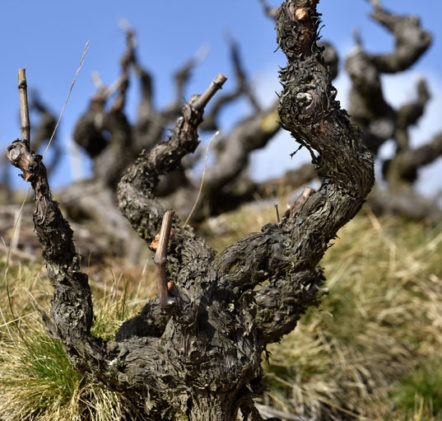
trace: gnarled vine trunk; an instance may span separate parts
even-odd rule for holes
[[[320,20],[316,8],[318,0],[286,0],[279,9],[277,21],[278,43],[288,58],[288,64],[281,72],[283,91],[280,97],[279,112],[282,124],[298,141],[309,149],[324,181],[319,191],[308,190],[285,214],[279,224],[266,224],[260,232],[249,235],[217,255],[193,230],[174,216],[165,270],[169,284],[166,298],[161,304],[157,299],[148,301],[139,315],[123,324],[114,341],[104,341],[91,335],[93,311],[87,276],[80,271],[70,228],[51,196],[44,167],[39,156],[30,151],[27,139],[14,142],[9,148],[9,160],[21,169],[35,191],[36,203],[34,221],[51,281],[55,290],[51,312],[55,333],[60,339],[73,366],[113,388],[124,391],[145,410],[147,419],[233,421],[239,412],[244,420],[261,420],[251,398],[260,391],[261,357],[266,345],[276,341],[292,330],[307,307],[318,302],[324,277],[318,264],[339,229],[357,213],[373,184],[373,158],[363,145],[359,131],[350,124],[348,116],[334,99],[336,92],[316,41]],[[150,244],[160,230],[164,210],[153,194],[160,176],[175,169],[185,155],[195,150],[199,143],[197,131],[206,103],[224,81],[218,77],[204,95],[194,97],[184,108],[168,141],[158,144],[151,152],[143,151],[118,184],[119,207],[140,237]]]

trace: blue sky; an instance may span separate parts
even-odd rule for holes
[[[240,43],[244,64],[251,78],[255,82],[263,102],[269,102],[278,88],[276,79],[278,67],[286,63],[280,52],[274,52],[276,46],[273,22],[264,15],[257,0],[187,0],[153,1],[77,0],[73,2],[49,0],[2,0],[0,4],[0,23],[2,30],[0,49],[3,60],[0,69],[0,100],[2,111],[0,119],[0,143],[2,148],[19,135],[18,114],[18,97],[16,88],[17,68],[26,67],[29,86],[37,88],[42,98],[58,114],[62,107],[86,41],[90,40],[90,48],[68,105],[58,134],[63,143],[67,143],[75,121],[85,109],[94,90],[90,74],[97,70],[105,83],[111,84],[118,75],[119,59],[124,48],[124,37],[117,23],[122,18],[126,18],[138,33],[139,56],[143,64],[152,71],[156,81],[155,86],[156,101],[159,105],[167,103],[173,96],[171,77],[174,70],[188,59],[204,44],[210,45],[210,53],[195,71],[186,95],[202,92],[216,73],[222,72],[229,76],[232,72],[224,39],[224,32],[230,32]],[[392,101],[401,102],[413,93],[412,83],[417,74],[428,76],[431,86],[435,86],[434,107],[442,101],[442,32],[440,28],[441,0],[382,0],[385,7],[403,13],[411,12],[420,15],[424,25],[434,34],[435,40],[430,50],[412,70],[391,83],[389,95]],[[322,30],[323,38],[334,43],[343,58],[352,46],[352,29],[359,27],[367,49],[374,51],[389,51],[392,47],[392,38],[367,18],[370,7],[366,0],[321,0],[320,7],[326,27]],[[286,155],[295,148],[286,137],[267,151],[256,154],[252,164],[252,171],[256,177],[265,178],[297,164]],[[416,138],[428,136],[442,127],[436,108],[426,126],[416,131]],[[69,182],[72,177],[66,154],[52,184],[59,187]],[[223,116],[226,126],[230,126],[248,110],[240,104],[229,109]],[[344,98],[348,83],[342,76],[337,82]],[[423,184],[432,186],[429,190],[438,189],[431,174]],[[129,111],[131,115],[135,102],[135,96],[132,91]]]

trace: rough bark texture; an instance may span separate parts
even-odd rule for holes
[[[171,122],[179,113],[185,88],[193,69],[201,58],[198,54],[175,73],[176,94],[172,102],[161,110],[154,106],[153,78],[141,65],[137,57],[135,45],[135,33],[126,27],[127,48],[121,60],[121,76],[112,86],[107,87],[95,76],[97,90],[86,111],[77,122],[74,131],[74,140],[89,156],[94,162],[92,179],[77,181],[65,189],[57,196],[71,219],[77,222],[77,217],[87,218],[114,240],[112,248],[115,253],[125,252],[125,256],[134,263],[140,262],[141,249],[128,231],[124,233],[115,227],[125,227],[117,209],[115,191],[116,184],[124,171],[143,149],[151,150],[158,142]],[[218,129],[219,114],[234,101],[244,97],[250,104],[254,112],[240,121],[231,131],[217,138],[214,163],[207,168],[203,191],[199,192],[201,182],[192,175],[190,170],[201,158],[201,151],[183,160],[174,170],[162,175],[155,189],[155,194],[161,197],[164,207],[173,207],[181,217],[187,217],[199,197],[198,202],[191,216],[191,222],[197,223],[208,217],[235,209],[241,204],[269,194],[279,188],[281,180],[274,180],[264,185],[252,182],[247,175],[249,161],[252,152],[266,146],[280,130],[280,126],[276,103],[262,110],[253,92],[241,59],[239,45],[233,38],[227,37],[232,65],[235,76],[235,87],[216,97],[199,129],[211,131]],[[124,109],[126,94],[130,81],[130,69],[134,70],[141,94],[135,124],[129,124]],[[289,188],[296,189],[315,176],[314,168],[306,172],[304,167],[300,172],[291,172],[283,179],[291,183]],[[324,60],[330,68],[331,76],[336,77],[338,58],[336,52],[330,43],[321,43],[324,48]],[[103,207],[110,210],[103,220],[97,217]]]
[[[39,157],[31,152],[26,141],[16,141],[9,148],[9,160],[21,169],[35,191],[36,203],[34,222],[54,290],[51,315],[56,330],[74,367],[114,388],[121,389],[146,409],[146,419],[234,421],[239,409],[244,420],[261,420],[251,398],[260,391],[261,357],[267,344],[278,340],[293,329],[307,307],[318,302],[324,277],[318,264],[340,227],[356,214],[373,184],[373,164],[371,155],[363,145],[360,132],[352,126],[346,113],[333,98],[336,92],[316,41],[320,21],[315,0],[287,0],[281,6],[277,21],[278,43],[287,56],[288,64],[281,72],[283,91],[280,96],[279,111],[282,124],[300,143],[309,148],[325,181],[317,192],[309,190],[287,211],[278,225],[270,224],[230,246],[218,255],[188,226],[183,226],[178,218],[174,217],[172,227],[174,234],[169,241],[166,275],[175,285],[170,299],[162,311],[157,299],[149,301],[139,315],[123,324],[114,341],[103,341],[90,334],[93,317],[91,297],[86,275],[80,272],[70,229],[51,196],[44,167]],[[139,235],[149,244],[159,232],[164,210],[155,197],[154,192],[159,176],[174,169],[185,155],[195,150],[198,144],[197,126],[201,123],[205,102],[204,97],[195,97],[184,108],[169,139],[149,151],[145,150],[128,169],[118,185],[118,197],[120,208]]]
[[[440,149],[433,142],[417,148],[410,138],[410,128],[419,122],[430,99],[431,89],[423,79],[416,83],[416,98],[399,107],[394,107],[386,100],[381,78],[383,74],[394,74],[408,69],[418,61],[431,45],[432,37],[415,16],[403,16],[387,11],[378,0],[371,0],[373,7],[372,19],[394,36],[395,46],[392,52],[387,54],[376,54],[366,51],[362,42],[362,37],[356,34],[357,47],[346,60],[346,69],[352,81],[349,110],[353,122],[361,128],[368,148],[376,155],[383,144],[391,140],[395,142],[395,151],[390,158],[382,162],[384,180],[389,189],[367,198],[375,212],[393,212],[410,216],[437,217],[437,203],[431,203],[418,195],[413,187],[421,168],[432,163],[441,156]],[[175,93],[172,102],[162,109],[154,107],[154,78],[141,64],[137,54],[134,31],[126,26],[127,47],[121,59],[121,76],[110,88],[97,81],[97,91],[84,114],[77,123],[74,133],[75,140],[94,161],[94,177],[88,181],[82,181],[67,188],[60,194],[59,199],[72,216],[78,215],[87,216],[111,237],[117,232],[108,224],[100,224],[93,209],[100,207],[100,197],[112,198],[115,205],[111,213],[117,216],[115,188],[123,172],[143,148],[152,149],[179,112],[187,83],[193,70],[201,59],[201,54],[197,54],[174,73]],[[242,203],[281,192],[281,183],[286,183],[287,188],[296,189],[315,176],[315,169],[305,167],[289,172],[281,178],[258,184],[248,179],[245,168],[251,152],[268,144],[280,128],[278,119],[274,119],[271,107],[263,110],[254,95],[242,62],[238,42],[227,36],[236,83],[234,87],[215,99],[199,129],[213,131],[219,127],[218,118],[221,110],[239,98],[246,98],[253,110],[253,114],[244,119],[230,132],[217,141],[215,165],[208,167],[203,190],[192,218],[193,222],[234,209]],[[186,157],[175,170],[161,177],[155,191],[156,195],[163,197],[165,207],[173,205],[181,216],[187,216],[197,197],[200,184],[189,171],[202,155],[200,150],[191,157]],[[30,107],[41,116],[40,123],[33,133],[32,148],[37,151],[41,139],[48,138],[56,119],[36,96]],[[125,97],[129,85],[131,68],[134,72],[141,95],[135,124],[129,124],[124,111]],[[333,46],[322,42],[324,62],[328,65],[332,78],[338,74],[338,58]],[[128,257],[136,263],[140,251],[131,247],[132,239],[124,246]],[[53,142],[53,160],[47,167],[49,175],[58,160],[60,149],[57,142]],[[265,0],[260,0],[265,13],[272,19],[276,18],[278,8],[269,6]],[[92,193],[89,197],[84,193],[80,201],[77,194],[82,188]],[[3,186],[8,189],[8,172],[4,171]],[[108,190],[102,195],[93,196],[98,187]],[[426,157],[410,161],[409,156]],[[115,243],[119,243],[122,237],[117,235]],[[102,205],[110,206],[107,199]]]
[[[111,236],[116,234],[116,242],[120,242],[122,236],[109,224],[97,218],[97,208],[110,206],[110,201],[115,203],[110,211],[111,219],[121,227],[125,222],[118,221],[115,188],[124,171],[136,158],[143,149],[151,150],[159,141],[171,122],[176,118],[181,109],[184,91],[193,69],[201,59],[198,54],[175,73],[176,95],[172,102],[161,110],[154,108],[153,77],[140,64],[136,54],[134,31],[126,29],[127,48],[121,60],[121,75],[118,81],[108,88],[98,81],[97,85],[98,91],[91,100],[88,108],[78,121],[74,130],[74,140],[94,160],[93,178],[74,183],[60,192],[59,199],[73,219],[77,215],[90,218]],[[275,106],[266,110],[262,110],[251,89],[240,56],[239,46],[236,41],[228,37],[236,83],[234,89],[218,96],[210,108],[206,118],[201,124],[201,129],[211,131],[217,129],[219,113],[232,102],[242,97],[246,97],[257,114],[242,120],[235,129],[217,142],[217,164],[213,171],[224,172],[223,178],[218,177],[216,186],[206,183],[206,188],[202,193],[199,203],[204,203],[193,215],[193,220],[200,220],[205,216],[234,208],[247,198],[253,198],[251,190],[238,192],[234,185],[243,173],[248,162],[248,155],[252,150],[263,147],[280,128]],[[199,181],[192,178],[187,170],[199,160],[197,154],[192,158],[188,157],[171,171],[164,174],[156,185],[155,194],[162,197],[169,196],[164,202],[166,207],[171,202],[180,215],[187,215],[194,204],[199,188]],[[131,68],[137,77],[141,96],[136,123],[129,125],[124,112],[125,99],[130,79],[128,74]],[[137,262],[140,252],[131,239],[124,247],[130,260]],[[117,96],[111,103],[110,98],[116,91]],[[130,233],[124,233],[125,238],[130,238]]]
[[[255,200],[258,195],[262,197],[269,197],[273,194],[285,183],[285,187],[292,191],[304,185],[316,177],[315,169],[310,165],[306,165],[297,170],[288,171],[282,178],[262,183],[255,183],[245,176],[252,152],[265,147],[275,136],[280,131],[281,127],[276,103],[264,109],[260,109],[251,93],[244,76],[240,76],[243,72],[239,62],[238,52],[236,52],[235,66],[237,75],[236,79],[240,82],[235,93],[235,97],[245,93],[255,108],[255,113],[239,122],[229,133],[219,138],[215,146],[214,163],[206,169],[202,191],[199,191],[200,183],[189,180],[181,184],[181,188],[171,193],[163,199],[165,204],[175,207],[180,215],[187,217],[198,196],[199,200],[196,210],[192,215],[192,222],[199,222],[205,218],[233,210],[241,204],[250,201]],[[336,51],[330,43],[320,42],[323,59],[333,80],[337,76],[338,58]],[[218,115],[218,106],[231,98],[229,94],[220,98],[209,114],[209,124],[204,128],[210,128],[214,120],[213,114]]]
[[[95,190],[94,186],[99,184],[102,189],[109,189],[107,196],[111,195],[121,174],[143,149],[153,149],[169,124],[179,113],[185,88],[193,69],[199,61],[198,55],[175,73],[176,94],[174,100],[162,110],[157,110],[153,104],[153,78],[140,64],[136,54],[134,33],[130,28],[126,32],[127,48],[121,60],[121,76],[113,88],[106,88],[99,80],[97,84],[98,90],[92,99],[87,110],[78,121],[74,130],[74,140],[94,160],[94,175],[91,180],[78,183],[65,189],[60,196],[61,203],[74,214],[83,214],[95,219],[95,214],[90,212],[99,198],[86,195],[79,202],[76,193],[80,189]],[[217,140],[215,165],[209,166],[199,203],[203,204],[193,214],[193,221],[199,221],[205,217],[236,208],[239,204],[256,197],[256,193],[264,192],[260,186],[248,181],[245,188],[241,182],[249,161],[250,154],[255,150],[265,147],[280,129],[276,103],[263,110],[253,93],[241,59],[239,44],[228,35],[227,40],[230,47],[230,55],[236,82],[234,89],[218,96],[210,107],[199,129],[211,131],[218,129],[219,114],[230,104],[240,98],[245,97],[254,109],[253,113],[239,122],[231,131]],[[187,170],[199,160],[188,158],[176,168],[162,177],[155,190],[156,195],[166,197],[165,204],[173,203],[180,215],[187,215],[194,203],[199,190],[199,181],[192,178]],[[133,126],[129,125],[124,113],[125,96],[128,88],[130,67],[134,69],[138,79],[141,95],[137,118]],[[324,58],[331,71],[332,76],[336,77],[338,58],[336,52],[330,43],[321,43],[324,47]],[[116,89],[118,96],[112,104],[108,105],[109,99]]]

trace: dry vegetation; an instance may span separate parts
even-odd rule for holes
[[[366,209],[340,232],[342,236],[327,254],[325,262],[328,293],[319,309],[311,309],[295,330],[280,343],[270,347],[265,376],[267,387],[263,403],[291,413],[303,414],[312,419],[442,420],[442,358],[440,354],[442,343],[442,234],[439,226],[390,218],[378,219]],[[3,273],[0,279],[0,419],[5,420],[31,419],[40,420],[105,420],[136,419],[131,406],[121,395],[83,377],[71,368],[58,341],[49,337],[41,320],[41,310],[48,312],[51,288],[41,264],[8,264],[3,257],[1,264]],[[129,268],[124,262],[112,260],[106,267],[89,268],[96,318],[93,333],[106,337],[112,336],[123,321],[140,309],[146,297],[154,294],[150,266],[143,269]],[[264,205],[243,207],[239,211],[213,219],[201,228],[218,250],[243,234],[257,229],[266,221],[275,221],[273,204]]]

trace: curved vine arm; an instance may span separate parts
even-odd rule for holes
[[[314,303],[324,277],[317,265],[339,229],[358,212],[374,182],[373,167],[373,158],[364,145],[360,131],[351,124],[348,116],[335,99],[336,91],[331,84],[330,74],[323,60],[320,47],[316,44],[320,20],[316,8],[317,0],[286,0],[280,8],[276,24],[279,45],[288,58],[288,65],[279,72],[284,91],[280,95],[279,112],[282,125],[300,143],[310,150],[313,160],[324,180],[318,192],[311,191],[295,206],[285,214],[280,224],[264,226],[261,233],[253,234],[229,247],[217,257],[215,263],[219,276],[219,287],[224,290],[232,290],[237,300],[247,300],[258,316],[257,323],[263,343],[276,341],[285,333],[292,329],[306,305]]]
[[[137,160],[128,169],[120,181],[117,194],[120,209],[129,221],[139,236],[149,244],[154,240],[155,236],[159,231],[164,210],[155,197],[153,190],[157,184],[160,175],[165,174],[177,167],[185,155],[194,151],[199,144],[197,128],[202,119],[203,110],[208,101],[218,89],[222,86],[226,79],[223,75],[219,75],[212,83],[211,87],[202,95],[193,97],[190,103],[183,107],[183,116],[178,118],[176,125],[169,140],[159,143],[152,151],[143,150]],[[187,241],[196,238],[189,227],[179,227],[175,222],[174,227],[174,243],[183,245]],[[207,246],[199,239],[202,249],[209,250]]]
[[[430,33],[422,28],[418,16],[403,16],[390,12],[383,8],[379,0],[371,0],[374,10],[371,16],[376,21],[392,33],[395,38],[395,50],[389,54],[369,54],[369,59],[376,67],[379,72],[386,73],[396,73],[407,69],[417,61],[428,48],[431,45],[432,37]]]
[[[86,275],[80,272],[70,229],[51,196],[44,167],[39,156],[31,153],[26,140],[13,143],[8,154],[12,163],[22,169],[25,179],[31,182],[36,194],[36,210],[34,222],[55,291],[51,311],[55,329],[75,367],[100,379],[109,387],[121,389],[137,402],[144,399],[151,419],[234,420],[240,407],[245,419],[260,419],[251,399],[262,376],[261,357],[267,343],[275,341],[294,327],[302,311],[316,300],[324,277],[317,265],[339,229],[356,214],[373,184],[373,159],[363,144],[359,131],[350,124],[348,116],[334,99],[336,92],[332,86],[329,70],[323,61],[322,48],[316,45],[319,17],[316,10],[317,0],[286,0],[279,9],[277,23],[278,41],[289,62],[281,72],[283,91],[280,96],[279,113],[282,125],[303,145],[308,148],[324,182],[318,192],[309,189],[286,213],[278,225],[265,225],[260,233],[252,234],[228,248],[214,259],[213,251],[188,228],[174,220],[166,265],[161,268],[163,279],[174,275],[172,288],[180,307],[168,317],[158,310],[158,302],[150,301],[144,310],[145,320],[132,319],[127,327],[145,329],[141,334],[126,334],[120,330],[117,341],[104,341],[90,334],[93,316],[90,290]],[[198,144],[197,128],[207,102],[222,85],[224,77],[216,78],[203,96],[195,97],[185,107],[169,140],[158,145],[149,153],[143,152],[122,178],[118,191],[120,208],[143,239],[150,242],[158,232],[164,211],[155,200],[153,190],[160,175],[174,168],[185,154],[192,152]]]
[[[55,291],[52,301],[51,314],[57,337],[61,339],[67,354],[73,366],[83,372],[89,372],[118,384],[118,366],[111,361],[117,362],[125,357],[120,344],[112,342],[105,342],[98,338],[93,337],[90,332],[93,321],[93,310],[90,290],[87,275],[80,271],[79,261],[73,241],[73,233],[67,221],[63,218],[57,203],[53,200],[47,180],[46,170],[41,160],[41,156],[32,152],[27,141],[16,140],[8,147],[8,157],[11,163],[22,170],[24,179],[30,182],[35,193],[34,227],[41,244],[49,278]],[[155,346],[154,340],[149,343],[145,339],[143,346]],[[146,363],[153,363],[152,367],[158,367],[159,362],[146,361]],[[153,357],[146,356],[146,360]],[[161,359],[160,354],[156,358]],[[122,381],[121,386],[126,382]]]
[[[417,94],[416,98],[411,101],[404,104],[397,110],[395,139],[398,153],[410,149],[409,132],[410,127],[416,124],[423,115],[427,104],[431,98],[426,81],[423,79],[417,80],[416,88]]]
[[[11,163],[22,170],[24,179],[30,182],[35,193],[34,225],[43,250],[43,254],[50,279],[55,291],[52,301],[51,314],[56,334],[62,341],[72,365],[83,372],[90,373],[117,387],[144,390],[149,387],[149,383],[155,384],[155,390],[167,391],[172,385],[161,379],[177,371],[158,348],[161,334],[165,327],[165,315],[158,312],[158,305],[150,303],[151,312],[150,316],[151,326],[147,328],[147,336],[142,337],[138,336],[119,335],[120,342],[104,341],[91,335],[91,329],[93,321],[93,310],[90,290],[87,275],[80,271],[79,261],[73,241],[73,233],[68,223],[63,217],[57,203],[53,200],[47,178],[46,171],[40,156],[31,151],[27,140],[17,140],[8,147],[8,157]],[[206,104],[226,80],[221,74],[203,95],[197,97],[186,107],[169,142],[161,144],[153,152],[151,160],[147,160],[149,164],[156,163],[157,172],[151,174],[151,180],[145,172],[153,169],[142,165],[142,157],[130,168],[120,184],[120,205],[133,218],[136,211],[141,212],[141,218],[145,217],[143,210],[153,212],[152,218],[148,219],[146,235],[153,235],[157,223],[156,218],[159,208],[151,197],[152,208],[146,209],[136,209],[135,205],[125,203],[128,188],[126,184],[131,177],[135,177],[134,184],[138,186],[137,182],[149,186],[154,185],[156,176],[163,170],[167,170],[173,163],[170,159],[170,152],[174,146],[179,159],[189,148],[196,147],[198,143],[196,129]],[[202,253],[201,259],[212,257],[212,251],[201,241],[195,240],[195,234],[188,228],[182,228],[175,223],[175,243],[182,247],[182,265],[188,260],[193,253]],[[174,377],[179,378],[179,374],[175,373]]]
[[[374,8],[372,18],[380,24],[395,37],[395,50],[389,54],[375,54],[365,51],[358,33],[356,37],[357,47],[347,58],[345,66],[352,82],[349,111],[354,122],[363,130],[365,143],[375,155],[381,146],[389,139],[394,138],[399,149],[404,149],[408,143],[408,129],[410,125],[415,124],[422,115],[429,96],[424,82],[418,82],[418,98],[396,110],[388,102],[385,98],[381,78],[382,73],[396,73],[407,69],[414,64],[429,47],[432,40],[431,34],[420,26],[419,18],[412,16],[402,16],[385,10],[377,0],[370,0]]]

